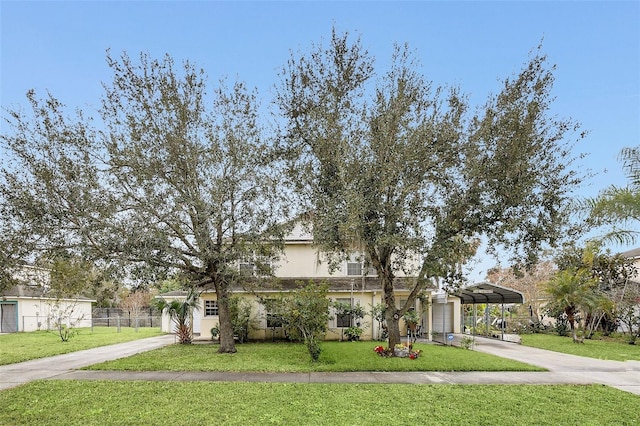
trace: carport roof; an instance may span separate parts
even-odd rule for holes
[[[499,303],[501,304],[508,303],[524,303],[524,297],[522,293],[516,290],[500,286],[492,283],[485,282],[464,287],[452,295],[459,297],[463,304]]]

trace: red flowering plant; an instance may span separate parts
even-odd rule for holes
[[[410,359],[417,359],[420,355],[422,351],[423,350],[418,349],[410,351],[409,356]]]
[[[388,349],[380,345],[379,345],[375,347],[374,350],[377,354],[383,357],[387,357],[391,356],[392,352]]]

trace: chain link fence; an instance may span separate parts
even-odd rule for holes
[[[136,316],[136,314],[128,310],[120,308],[94,308],[92,311],[92,326],[117,327],[161,327],[161,312],[152,307],[141,309]]]

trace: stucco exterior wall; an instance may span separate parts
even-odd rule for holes
[[[329,292],[328,297],[332,302],[339,299],[349,304],[352,298],[354,305],[360,304],[366,311],[365,317],[359,320],[360,326],[363,330],[361,340],[373,340],[379,338],[381,334],[380,324],[374,319],[371,313],[371,307],[382,302],[382,291],[342,291],[340,292]],[[251,303],[252,324],[248,337],[253,340],[277,340],[285,337],[282,328],[267,328],[267,311],[255,295],[242,293],[242,297]],[[215,292],[206,292],[201,295],[200,304],[200,309],[196,311],[194,321],[200,323],[200,334],[199,339],[211,339],[211,328],[219,325],[219,317],[215,315],[206,315],[205,306],[205,300],[216,300]],[[341,340],[346,339],[344,332],[347,327],[338,327],[334,308],[330,308],[330,317],[325,340]],[[423,337],[428,337],[432,322],[431,313],[428,302],[423,307],[420,301],[416,301],[416,309],[420,314]],[[454,332],[460,333],[460,317],[455,313],[452,317]],[[163,313],[162,330],[170,333],[170,322],[167,315]],[[409,291],[396,292],[396,299],[398,304],[408,297]],[[407,332],[406,324],[401,318],[400,323],[401,336],[406,336]],[[450,299],[451,306],[454,310],[457,299]],[[268,297],[269,293],[264,293],[263,297]],[[459,300],[456,308],[459,310]]]
[[[75,323],[73,327],[90,327],[92,322],[92,302],[89,300],[78,300],[66,299],[58,301],[52,299],[42,298],[16,298],[12,300],[17,301],[18,331],[31,331],[53,329],[59,312],[65,313],[71,316],[71,321]],[[65,319],[64,323],[70,326],[69,319]],[[6,301],[11,301],[8,297]]]

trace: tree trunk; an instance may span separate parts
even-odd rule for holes
[[[229,305],[229,299],[228,284],[216,282],[215,285],[218,306],[219,324],[219,339],[220,345],[217,353],[235,353],[237,352],[234,339],[232,322],[231,321]]]
[[[381,283],[384,291],[385,315],[387,326],[389,346],[390,350],[394,348],[396,344],[401,343],[399,324],[400,315],[395,305],[395,299],[393,285],[393,278],[387,274],[382,274],[381,279]]]
[[[572,334],[572,338],[574,343],[582,343],[582,339],[578,339],[575,326],[575,317],[573,311],[565,311],[567,314],[567,318],[570,325],[570,327]]]
[[[388,332],[389,348],[392,349],[396,346],[394,345],[401,343],[401,340],[399,326],[399,320],[397,316],[397,311],[394,305],[392,309],[387,308],[388,313],[386,315],[386,319],[388,328]]]

